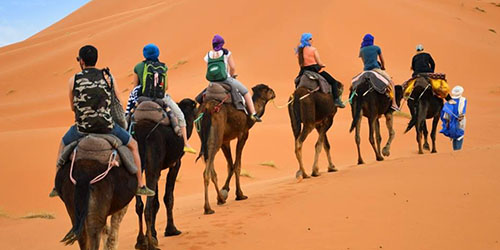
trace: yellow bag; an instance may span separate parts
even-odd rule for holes
[[[449,86],[445,79],[435,79],[427,78],[430,80],[431,84],[434,94],[441,98],[445,98],[449,93]],[[406,83],[406,87],[404,91],[404,99],[408,99],[411,94],[413,90],[416,79],[412,79]]]

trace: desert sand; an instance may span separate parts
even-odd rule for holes
[[[437,136],[437,154],[418,155],[414,132],[402,133],[409,119],[400,116],[395,119],[396,137],[392,145],[391,156],[377,163],[368,141],[366,120],[362,124],[362,153],[367,164],[358,167],[354,137],[348,130],[351,120],[350,107],[339,111],[328,134],[332,147],[333,160],[340,172],[327,173],[324,154],[320,159],[321,176],[297,183],[294,176],[298,166],[295,158],[293,137],[286,109],[278,109],[269,104],[262,122],[253,128],[243,154],[243,168],[250,177],[243,177],[243,189],[249,200],[234,201],[233,187],[226,205],[217,206],[214,191],[210,188],[210,198],[216,214],[203,216],[203,163],[191,155],[185,155],[176,188],[174,213],[177,226],[184,234],[172,238],[158,237],[161,249],[500,249],[500,169],[496,154],[500,154],[500,81],[497,76],[500,54],[500,9],[498,1],[485,0],[438,0],[332,1],[328,0],[302,1],[228,1],[173,1],[94,0],[45,30],[24,41],[0,48],[0,249],[77,249],[76,245],[67,248],[58,242],[72,226],[60,199],[47,198],[54,180],[57,147],[62,136],[74,120],[67,98],[67,79],[80,70],[75,58],[80,47],[91,43],[99,49],[98,67],[109,66],[118,81],[122,103],[126,102],[131,86],[133,65],[142,59],[142,47],[149,42],[160,46],[160,59],[169,65],[169,93],[178,101],[186,97],[193,98],[206,85],[203,56],[210,49],[212,36],[217,33],[226,38],[226,45],[234,54],[240,80],[248,86],[265,83],[276,91],[276,104],[284,104],[293,90],[293,80],[299,70],[293,50],[303,32],[311,32],[329,72],[348,86],[351,78],[362,69],[361,60],[357,57],[362,36],[371,32],[383,52],[387,70],[397,83],[403,83],[411,74],[409,67],[417,44],[421,42],[437,63],[436,71],[445,72],[450,86],[463,85],[469,102],[467,113],[468,121],[463,151],[452,152],[450,141],[441,134]],[[133,200],[121,227],[119,249],[133,249],[138,225]],[[310,174],[316,137],[314,132],[303,147],[306,169]],[[226,174],[224,157],[219,153],[216,163],[220,183]],[[167,221],[163,203],[158,216],[157,229],[161,236]],[[20,219],[29,213],[54,215],[55,219]],[[196,133],[190,140],[193,146],[200,148]],[[266,161],[274,161],[276,168],[258,165]],[[388,136],[383,125],[383,144]],[[164,174],[159,185],[164,186]]]

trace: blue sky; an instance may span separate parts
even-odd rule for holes
[[[0,47],[24,40],[58,21],[82,6],[91,0],[0,0]]]

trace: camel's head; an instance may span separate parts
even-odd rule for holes
[[[275,98],[276,96],[274,90],[269,87],[266,85],[261,83],[257,85],[252,88],[253,94],[253,100],[264,99],[265,101],[269,101]]]

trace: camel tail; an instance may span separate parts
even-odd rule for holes
[[[210,109],[213,108],[212,105],[208,104],[203,108],[201,115],[202,114],[200,124],[201,122],[199,134],[201,143],[201,146],[199,154],[195,161],[198,161],[203,155],[204,159],[204,160],[208,159],[208,152],[207,147],[209,134],[211,126],[211,114]]]
[[[300,136],[301,131],[301,123],[302,123],[301,119],[300,104],[300,100],[294,97],[292,98],[294,98],[293,102],[288,107],[291,123],[292,128],[295,140],[296,139]]]
[[[353,101],[351,107],[353,119],[349,132],[352,132],[356,126],[360,118],[362,107],[362,95],[359,95],[355,92],[358,90],[353,90],[355,91]]]
[[[61,241],[66,245],[71,245],[80,238],[83,230],[88,213],[90,193],[90,177],[86,173],[82,172],[77,178],[75,187],[74,200],[74,212],[75,216],[72,228]]]

